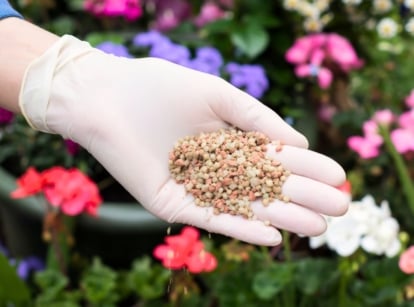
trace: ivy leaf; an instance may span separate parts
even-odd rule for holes
[[[252,23],[245,26],[241,26],[240,29],[232,33],[231,38],[234,45],[250,58],[254,58],[264,51],[268,45],[269,41],[269,36],[265,29],[261,26],[255,23]]]

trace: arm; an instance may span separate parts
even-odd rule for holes
[[[12,14],[11,8],[6,11],[5,9],[6,5],[3,0],[0,0],[0,78],[0,106],[16,113],[20,112],[18,105],[18,97],[22,82],[25,70],[31,62],[45,52],[53,43],[57,41],[59,37],[36,26],[18,17],[18,13]],[[11,18],[1,18],[6,16]]]

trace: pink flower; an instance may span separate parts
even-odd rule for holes
[[[372,118],[374,122],[381,125],[388,126],[394,122],[395,117],[391,110],[387,109],[383,109],[385,110],[379,110],[375,112]]]
[[[377,157],[379,154],[379,148],[378,141],[376,138],[356,136],[353,136],[348,139],[347,143],[350,148],[359,154],[360,157],[364,159],[369,159]]]
[[[399,261],[399,266],[402,272],[406,273],[407,274],[413,274],[414,272],[414,246],[411,246],[401,254]]]
[[[207,2],[202,5],[199,15],[198,15],[195,20],[195,24],[199,27],[201,27],[207,24],[212,22],[223,18],[226,16],[226,12],[221,9],[218,5],[212,2]]]
[[[414,90],[412,90],[409,95],[405,98],[405,102],[408,107],[413,108],[414,106]]]
[[[138,18],[142,15],[142,11],[139,0],[85,0],[84,5],[85,10],[86,10],[97,16],[119,17],[120,16],[130,21],[136,20]]]
[[[311,53],[309,64],[301,64],[295,67],[295,74],[299,77],[304,77],[308,76],[313,77],[317,77],[319,86],[324,89],[329,87],[332,81],[332,72],[328,69],[326,67],[322,67],[321,65],[325,56],[325,52],[321,49],[316,49]]]
[[[344,71],[348,71],[352,69],[356,69],[362,67],[363,63],[358,57],[354,49],[350,43],[347,39],[335,33],[327,35],[326,45],[326,49],[327,53],[332,60],[339,64]]]
[[[331,67],[339,67],[342,71],[346,73],[353,69],[360,68],[363,63],[358,57],[352,46],[346,38],[334,33],[332,34],[318,33],[299,38],[294,43],[285,53],[285,59],[290,63],[296,65],[295,72],[298,77],[305,77],[312,76],[317,77],[320,88],[328,88],[333,80],[333,75],[331,71]]]
[[[325,38],[324,34],[312,34],[307,36],[299,38],[295,41],[294,45],[288,49],[285,55],[286,60],[290,63],[295,64],[303,64],[307,62],[310,56],[311,51],[316,48],[318,48],[324,44]]]
[[[405,112],[400,115],[398,119],[398,123],[400,127],[412,130],[414,131],[414,109],[411,110],[406,112]]]
[[[193,227],[188,226],[183,228],[179,235],[168,236],[164,239],[166,244],[162,244],[156,247],[153,253],[156,258],[161,260],[163,265],[167,268],[172,269],[178,269],[187,268],[190,272],[194,273],[209,272],[215,269],[217,265],[217,260],[212,254],[205,250],[203,242],[199,240],[199,231]]]
[[[402,128],[398,128],[394,130],[393,130],[390,135],[392,143],[393,143],[396,149],[399,153],[406,153],[414,150],[414,131],[407,129]]]

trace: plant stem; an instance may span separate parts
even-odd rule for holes
[[[414,216],[414,186],[407,168],[402,157],[395,147],[390,137],[389,131],[387,128],[380,125],[380,130],[384,140],[385,146],[391,156],[391,157],[394,162],[401,185],[410,209]]]
[[[284,230],[282,231],[283,241],[283,246],[285,262],[289,265],[291,265],[292,259],[290,240],[289,232]],[[285,306],[288,307],[292,307],[296,306],[295,303],[295,294],[294,289],[292,283],[288,284],[287,283],[284,293],[284,298]]]

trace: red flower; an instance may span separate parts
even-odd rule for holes
[[[40,173],[31,168],[18,181],[19,188],[11,194],[13,198],[17,196],[23,197],[34,194],[39,192],[43,192],[45,197],[50,204],[55,207],[59,207],[63,213],[72,216],[85,212],[91,215],[96,215],[98,207],[102,201],[96,184],[85,175],[77,169],[66,169],[62,167],[53,167]]]
[[[30,167],[21,177],[17,179],[17,184],[18,188],[10,194],[12,198],[22,198],[30,196],[36,194],[40,192],[42,188],[42,177],[40,173],[34,168]]]
[[[187,268],[190,272],[194,273],[209,272],[215,269],[217,265],[217,260],[213,255],[205,250],[203,242],[199,240],[199,231],[193,227],[187,226],[182,229],[181,234],[172,236],[167,236],[165,239],[166,244],[159,245],[154,250],[154,256],[162,261],[162,263],[166,268],[175,269]]]

